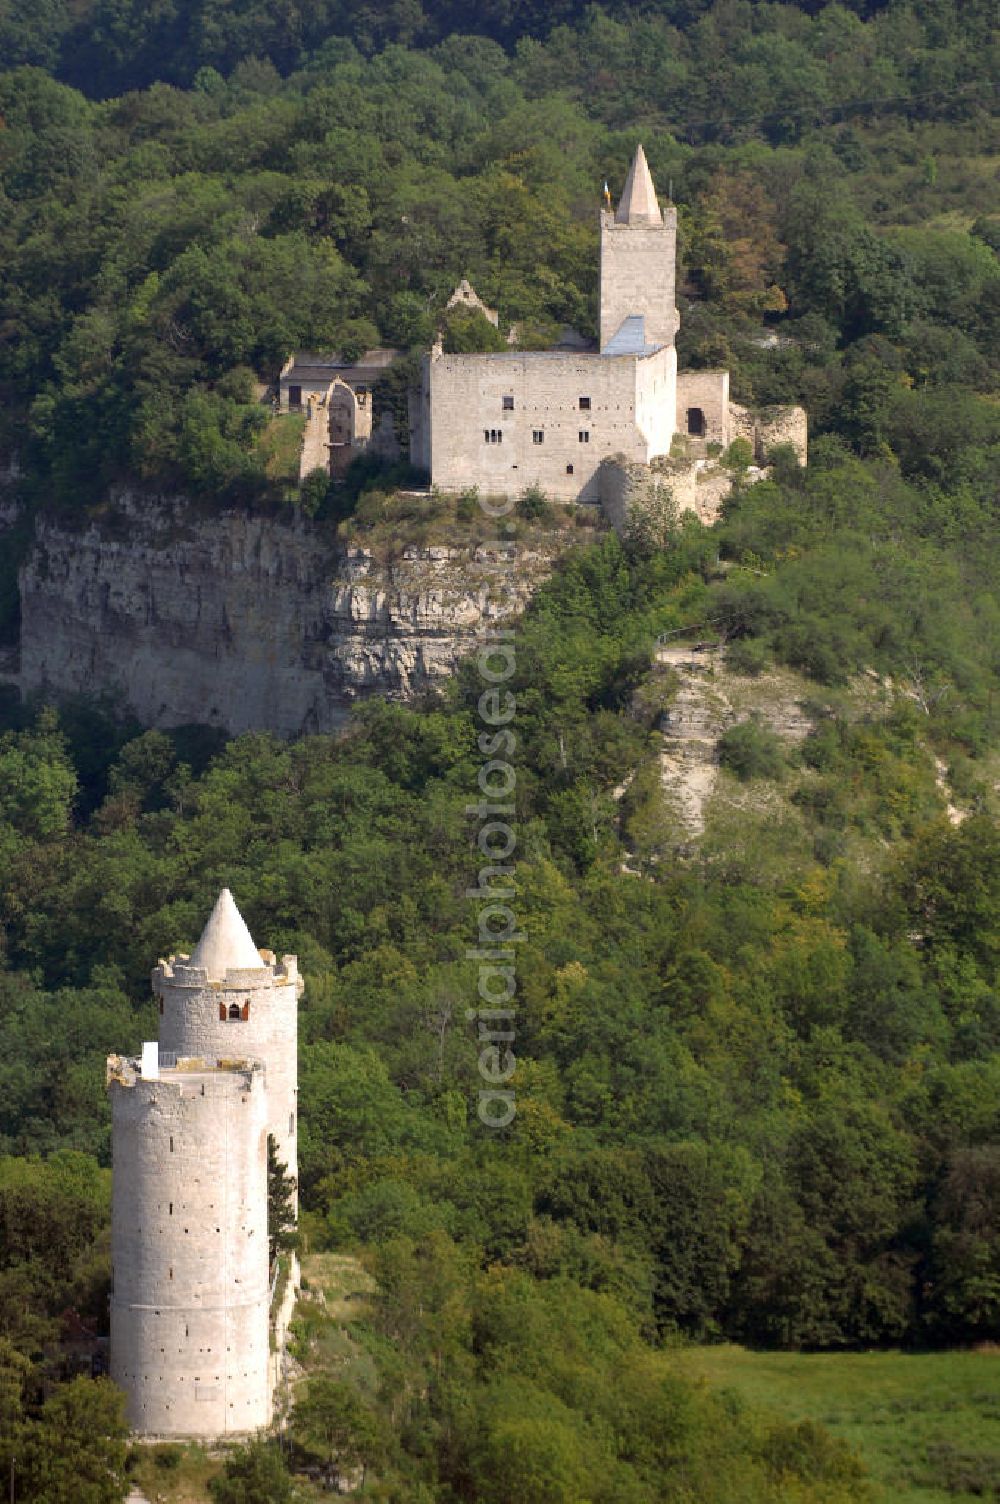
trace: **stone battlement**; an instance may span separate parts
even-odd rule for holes
[[[283,955],[279,964],[272,951],[260,951],[261,963],[259,967],[228,967],[222,979],[211,978],[207,968],[192,963],[191,958],[185,954],[173,955],[166,959],[161,958],[152,973],[153,993],[159,997],[164,987],[224,990],[241,990],[267,988],[301,983],[296,955]]]
[[[112,1054],[107,1057],[106,1070],[106,1085],[114,1083],[129,1088],[144,1080],[169,1085],[178,1085],[193,1077],[208,1076],[242,1076],[247,1086],[251,1085],[253,1076],[263,1076],[264,1067],[259,1061],[245,1057],[233,1058],[220,1057],[214,1059],[201,1056],[175,1056],[161,1053],[158,1058],[158,1071],[155,1077],[144,1076],[141,1058]]]

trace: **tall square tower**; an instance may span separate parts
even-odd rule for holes
[[[643,317],[645,345],[673,345],[680,319],[675,305],[676,210],[671,204],[661,210],[642,145],[638,145],[617,210],[601,212],[600,257],[600,348],[603,353],[626,319]]]

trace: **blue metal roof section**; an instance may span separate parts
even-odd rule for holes
[[[661,346],[647,344],[645,334],[645,317],[641,316],[627,316],[602,352],[602,356],[617,356],[626,355],[645,356],[653,353]]]

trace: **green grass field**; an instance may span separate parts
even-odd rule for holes
[[[306,419],[304,413],[285,413],[272,418],[259,436],[256,447],[263,461],[265,470],[270,479],[288,485],[297,485],[299,475],[299,462]]]
[[[686,1349],[678,1357],[684,1371],[704,1377],[711,1385],[729,1387],[754,1406],[795,1419],[817,1419],[860,1452],[885,1501],[901,1504],[961,1504],[1000,1499],[1000,1349],[921,1354],[900,1353],[826,1354],[755,1353],[733,1346]]]

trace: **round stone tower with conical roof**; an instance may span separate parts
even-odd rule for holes
[[[280,1341],[290,1309],[285,1300],[276,1318],[270,1311],[267,1204],[267,1138],[271,1135],[292,1176],[297,1173],[297,1000],[302,987],[295,956],[258,951],[228,889],[221,891],[194,953],[161,961],[152,975],[161,1018],[159,1043],[144,1044],[141,1061],[112,1056],[107,1063],[113,1122],[111,1376],[125,1390],[128,1419],[141,1435],[214,1437],[251,1432],[269,1423],[277,1371],[268,1340],[272,1318]]]
[[[159,962],[152,975],[152,987],[160,1005],[160,1050],[182,1056],[253,1058],[265,1069],[269,1133],[275,1138],[278,1155],[294,1178],[297,1174],[297,1005],[303,985],[294,956],[284,955],[278,963],[272,951],[258,950],[229,889],[222,889],[196,948],[190,956],[180,955]]]

